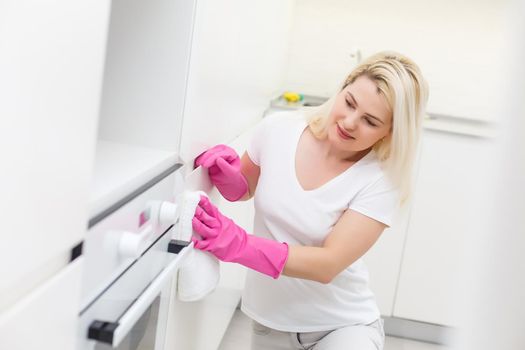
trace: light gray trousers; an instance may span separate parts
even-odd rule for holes
[[[251,324],[253,328],[252,337],[251,350],[357,350],[382,350],[384,345],[384,332],[382,320],[378,320],[368,325],[361,325],[349,326],[329,331],[299,333],[278,331],[262,325],[255,321]]]

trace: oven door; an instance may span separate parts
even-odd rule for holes
[[[80,319],[79,349],[84,350],[120,349],[125,350],[162,350],[164,346],[169,304],[171,281],[192,247],[192,243],[171,240],[172,228],[161,236],[158,240],[97,298],[81,312]],[[145,287],[135,281],[140,281],[144,274],[152,274],[152,268],[155,276]]]

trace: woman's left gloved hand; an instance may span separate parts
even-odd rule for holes
[[[220,144],[213,147],[204,152],[196,158],[194,163],[195,167],[201,166],[207,169],[211,181],[216,187],[225,199],[232,201],[236,201],[242,198],[248,191],[248,184],[241,171],[241,164],[240,159],[235,150],[228,146]]]
[[[282,272],[286,263],[288,256],[288,246],[287,244],[249,234],[230,219],[219,212],[218,208],[213,205],[206,196],[201,196],[201,199],[196,209],[193,221],[193,230],[203,238],[199,239],[193,238],[195,248],[210,252],[222,261],[238,263],[274,278],[278,278]]]

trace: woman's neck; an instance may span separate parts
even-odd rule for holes
[[[343,151],[336,148],[326,140],[323,140],[321,147],[321,151],[323,155],[328,161],[350,163],[354,163],[358,161],[369,153],[372,149],[367,149],[359,151]]]

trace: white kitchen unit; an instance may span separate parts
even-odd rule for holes
[[[436,324],[452,326],[459,325],[456,312],[461,285],[461,277],[469,251],[475,244],[476,236],[484,233],[485,218],[481,216],[491,198],[487,196],[487,188],[492,182],[493,169],[491,169],[493,142],[490,138],[471,136],[459,133],[426,129],[424,135],[414,202],[410,217],[393,314],[394,316]]]
[[[80,294],[80,282],[84,260],[80,256],[55,275],[21,299],[7,311],[0,315],[0,348],[14,350],[40,349],[45,350],[70,350],[75,348],[77,328],[78,307]]]
[[[121,349],[163,349],[171,292],[171,283],[189,250],[188,242],[177,243],[173,241],[174,227],[180,213],[174,205],[184,187],[184,167],[179,157],[180,138],[190,57],[195,1],[148,0],[116,0],[111,3],[101,98],[96,150],[91,181],[88,230],[85,237],[83,254],[85,265],[82,282],[76,350]]]
[[[107,0],[98,2],[58,0],[51,3],[26,0],[6,0],[0,6],[0,94],[2,98],[0,109],[2,124],[0,128],[0,156],[2,160],[2,179],[0,183],[2,223],[0,237],[0,324],[0,349],[71,349],[73,344],[70,330],[74,329],[78,300],[78,281],[80,277],[80,261],[69,264],[73,249],[84,239],[87,217],[87,207],[91,167],[94,156],[97,120],[109,6]]]
[[[86,236],[84,254],[86,264],[82,281],[80,320],[77,349],[86,350],[98,350],[111,348],[122,349],[163,349],[165,339],[171,290],[171,282],[180,267],[185,263],[187,255],[192,248],[188,241],[184,242],[177,241],[173,238],[176,228],[172,225],[177,222],[180,213],[172,199],[178,200],[178,193],[173,192],[182,169],[176,166],[166,173],[151,180],[133,193],[133,198],[113,204],[111,208],[90,221],[90,228]]]
[[[217,143],[227,143],[260,118],[268,100],[275,92],[285,52],[269,57],[268,48],[284,44],[288,18],[281,12],[281,23],[270,28],[262,24],[261,12],[271,13],[279,10],[281,4],[277,1],[248,5],[241,1],[175,1],[117,0],[112,2],[102,93],[99,128],[89,214],[89,230],[84,243],[86,267],[83,283],[79,350],[130,346],[134,349],[195,349],[195,339],[205,339],[198,349],[213,349],[217,347],[239,300],[242,277],[238,267],[231,265],[221,267],[221,281],[215,292],[199,302],[182,303],[177,300],[177,279],[153,293],[146,284],[160,284],[154,273],[167,274],[166,258],[156,261],[166,254],[165,249],[170,232],[157,229],[148,234],[139,223],[143,213],[154,213],[148,205],[149,201],[176,201],[179,192],[183,189],[211,191],[206,174],[199,170],[192,171],[194,158],[205,149]],[[120,251],[123,237],[158,237],[159,241],[146,240],[125,259]],[[159,305],[154,304],[156,298],[142,302],[144,293],[160,296]],[[157,259],[150,257],[150,243],[158,247]],[[139,281],[134,277],[138,268],[146,275]],[[211,192],[211,197],[217,203],[217,192]],[[175,275],[178,267],[172,267],[171,273]],[[137,321],[135,328],[129,320]],[[213,338],[208,329],[214,329]],[[140,293],[141,282],[145,289]]]
[[[202,346],[211,350],[217,345],[239,300],[242,277],[241,270],[233,265],[223,266],[221,283],[217,291],[199,306],[193,303],[174,308],[171,278],[180,266],[183,249],[177,254],[171,252],[171,227],[168,222],[158,223],[155,203],[173,201],[184,187],[192,170],[194,157],[211,145],[230,142],[260,118],[269,100],[277,93],[284,66],[288,24],[292,1],[262,1],[248,3],[240,1],[126,0],[74,3],[58,0],[52,4],[21,0],[2,3],[0,37],[1,93],[7,97],[1,107],[2,118],[7,115],[0,139],[3,159],[7,167],[2,180],[2,211],[6,218],[0,246],[2,261],[0,292],[0,348],[33,349],[35,340],[44,349],[104,349],[112,346],[141,349],[153,345],[159,350],[170,344],[180,350],[181,339],[165,338],[169,310],[183,320],[207,318],[215,330],[214,342]],[[192,328],[186,336],[202,338],[208,329]],[[40,330],[32,331],[35,322],[46,323]]]
[[[105,234],[91,229],[114,212],[133,205],[134,209],[122,219],[121,229],[131,230],[138,229],[138,215],[150,207],[146,201],[136,205],[132,204],[146,194],[149,199],[166,201],[174,198],[177,184],[183,182],[183,168],[178,155],[186,85],[188,74],[195,1],[151,0],[114,0],[111,4],[100,108],[98,130],[89,204],[89,231],[86,237],[86,250],[90,249],[91,243],[98,240],[97,236]],[[87,258],[86,269],[89,275],[97,260]],[[99,275],[88,277],[98,279],[103,286],[104,276]],[[98,283],[89,283],[89,291]]]
[[[101,101],[97,151],[97,160],[112,165],[117,174],[97,174],[99,164],[95,163],[95,179],[102,178],[107,182],[114,182],[114,187],[109,184],[102,184],[108,193],[119,192],[121,196],[175,163],[178,157],[191,46],[195,1],[139,0],[116,0],[111,2],[111,12]],[[143,164],[143,168],[130,169],[126,168],[128,163]],[[92,193],[94,197],[99,197],[100,193]],[[151,168],[151,173],[144,175]],[[119,169],[120,162],[123,168]]]

